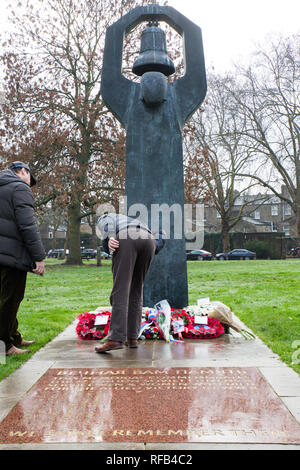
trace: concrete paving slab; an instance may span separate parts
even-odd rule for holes
[[[260,367],[261,372],[274,389],[276,393],[280,396],[289,397],[300,397],[300,378],[298,374],[292,369],[287,367]]]
[[[279,450],[300,450],[300,446],[294,445],[286,445],[270,444],[266,445],[258,444],[206,444],[208,443],[202,444],[193,443],[183,444],[178,444],[170,443],[166,444],[158,443],[147,443],[145,447],[146,450],[176,451],[183,452],[187,450],[194,451],[201,451],[206,450],[213,451],[217,451],[250,450],[254,451],[261,450],[272,450],[270,451]]]
[[[52,365],[54,361],[45,361],[45,360],[36,362],[31,359],[23,365],[20,369],[18,369],[8,377],[0,382],[0,398],[8,398],[17,397],[21,396],[27,392],[37,381]]]
[[[139,359],[131,360],[123,360],[120,358],[116,358],[108,357],[102,360],[83,360],[79,363],[74,361],[57,361],[53,363],[52,368],[64,368],[68,369],[73,368],[90,368],[92,369],[97,367],[104,368],[126,368],[149,367],[153,367],[153,364],[151,360],[137,360]]]
[[[114,450],[125,451],[141,451],[145,450],[145,445],[142,443],[109,443],[66,443],[32,444],[0,444],[0,450],[20,450],[24,451],[28,450],[32,451],[33,450],[68,450],[72,451],[81,450],[110,451]]]
[[[192,451],[202,451],[206,450],[211,451],[223,451],[246,450],[255,451],[260,450],[264,451],[267,450],[272,451],[276,450],[285,451],[295,451],[300,450],[300,446],[292,445],[285,445],[271,444],[267,445],[255,444],[202,444],[189,443],[179,444],[169,443],[165,444],[159,443],[148,443],[144,444],[140,443],[86,443],[82,444],[78,443],[58,443],[54,444],[0,444],[0,450],[20,450],[24,451],[41,450],[69,450],[74,451],[79,450],[85,450],[90,451],[95,450],[110,451],[114,450],[125,451],[157,451],[157,450],[165,452],[172,451],[185,452],[189,450]]]
[[[300,423],[300,398],[299,396],[297,397],[281,397],[281,399],[287,408],[299,423]]]
[[[7,398],[0,398],[0,422],[2,421],[13,408],[16,404],[17,403],[21,400],[22,396],[21,394],[20,396],[16,396]]]
[[[206,365],[213,363],[216,365],[224,365],[240,367],[241,366],[250,366],[254,363],[258,366],[268,366],[281,365],[280,359],[257,338],[254,340],[246,340],[240,336],[232,335],[224,335],[216,339],[204,340],[197,340],[191,339],[185,340],[183,344],[177,343],[172,343],[168,344],[163,341],[154,341],[154,353],[153,360],[158,361],[162,360],[167,361],[197,360]]]
[[[122,349],[103,354],[99,354],[95,352],[95,346],[99,346],[99,342],[93,341],[84,341],[69,339],[61,340],[38,352],[33,357],[34,361],[48,360],[49,361],[55,361],[59,358],[60,361],[68,360],[79,363],[83,360],[89,359],[92,360],[104,361],[109,358],[113,360],[117,358],[124,360],[136,360],[136,355],[133,349],[125,347]],[[139,349],[139,360],[152,360],[153,353],[152,346],[148,344]]]

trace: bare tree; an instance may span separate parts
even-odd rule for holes
[[[55,200],[51,200],[47,205],[43,207],[43,211],[39,209],[41,208],[37,208],[36,213],[40,224],[46,226],[52,233],[52,239],[51,248],[56,250],[57,238],[57,231],[61,225],[66,225],[67,215],[67,211],[61,207],[59,207],[55,204]]]
[[[27,160],[39,175],[37,201],[40,206],[54,199],[59,206],[68,208],[68,236],[70,252],[67,263],[81,265],[80,246],[80,220],[94,212],[96,203],[117,200],[124,190],[125,170],[125,133],[103,103],[100,93],[103,49],[107,27],[134,7],[155,3],[151,0],[41,0],[24,0],[19,10],[12,9],[13,20],[17,28],[4,45],[5,51],[1,58],[6,70],[5,84],[6,102],[4,113],[3,143],[0,147],[0,155],[5,163],[18,159]],[[130,69],[126,66],[139,51],[139,42],[134,35],[129,35],[125,42],[124,55],[124,73]],[[173,46],[175,57],[177,52]]]
[[[101,61],[106,26],[124,11],[124,2],[109,2],[105,0],[40,0],[36,2],[24,1],[24,13],[13,13],[16,29],[6,44],[6,51],[2,57],[6,72],[5,87],[7,102],[4,107],[5,125],[5,145],[2,149],[4,158],[9,161],[18,159],[27,160],[39,175],[38,202],[43,203],[55,199],[58,204],[68,208],[68,238],[71,252],[67,262],[71,264],[80,264],[80,221],[92,208],[96,200],[108,190],[123,190],[124,143],[123,134],[104,106],[100,96]],[[120,156],[112,172],[112,164],[116,162],[116,154]],[[109,179],[105,179],[110,165]]]
[[[244,118],[238,114],[233,101],[227,90],[235,86],[234,82],[231,77],[222,77],[212,74],[208,75],[208,89],[207,98],[201,110],[193,117],[190,124],[194,127],[185,140],[186,147],[188,154],[198,161],[205,160],[205,164],[202,164],[203,171],[201,177],[203,181],[199,186],[206,186],[210,199],[220,215],[221,225],[223,250],[227,252],[230,248],[229,241],[229,233],[245,214],[250,204],[256,208],[263,202],[264,196],[258,196],[255,200],[250,194],[251,190],[258,184],[250,178],[242,179],[239,175],[248,168],[248,155],[241,143],[246,123]],[[239,209],[237,212],[237,203],[239,199]]]
[[[298,233],[300,237],[300,65],[299,58],[300,34],[292,37],[272,40],[268,48],[260,49],[254,56],[252,64],[246,68],[237,67],[236,74],[239,79],[239,86],[234,87],[226,86],[227,92],[232,96],[233,108],[246,121],[243,129],[237,131],[241,138],[241,146],[242,150],[253,164],[251,168],[251,176],[263,187],[271,191],[284,202],[290,206],[295,215]],[[282,184],[286,186],[286,193],[282,193],[280,189]],[[240,176],[249,176],[250,172],[242,171]]]

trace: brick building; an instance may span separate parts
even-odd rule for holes
[[[244,214],[240,221],[235,225],[232,231],[237,232],[284,232],[287,237],[297,237],[296,222],[296,218],[289,204],[285,203],[280,198],[270,194],[265,197],[259,204],[257,201],[258,195],[249,196],[253,199],[253,204],[249,203],[245,209]],[[221,230],[221,219],[219,213],[211,203],[205,204],[204,215],[204,226],[206,232],[217,232]],[[244,202],[243,197],[236,198],[235,208],[232,215],[238,214]],[[281,191],[286,197],[286,188],[282,185]]]

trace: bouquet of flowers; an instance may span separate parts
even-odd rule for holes
[[[156,317],[156,313],[157,313],[155,309],[145,309],[144,313],[143,315],[144,319],[141,324],[139,335],[139,339],[141,337],[147,339],[161,339],[163,338],[163,334],[155,322]]]
[[[256,336],[251,332],[247,330],[242,328],[235,322],[233,317],[233,313],[229,307],[222,303],[218,301],[214,301],[210,303],[211,309],[209,315],[213,318],[219,320],[221,323],[230,327],[234,330],[238,332],[246,339],[252,339]]]
[[[155,321],[165,340],[168,342],[170,341],[170,335],[169,337],[170,332],[171,316],[171,308],[167,300],[163,300],[155,305],[154,307],[156,310],[156,316]]]
[[[147,338],[151,337],[161,339],[159,338],[164,338],[168,343],[170,340],[170,333],[171,313],[171,309],[169,304],[165,299],[155,305],[153,309],[149,309],[146,313],[146,319],[141,325],[139,337],[142,335]]]

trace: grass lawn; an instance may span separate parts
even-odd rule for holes
[[[219,261],[207,262],[188,262],[189,290],[189,304],[195,302],[199,296],[208,296],[212,300],[218,300],[229,306],[236,315],[286,363],[300,374],[300,260],[292,260]],[[293,365],[292,362],[299,362]]]
[[[300,305],[299,299],[300,275],[300,260],[257,260],[255,261],[211,261],[207,262],[193,261],[188,262],[189,294],[189,304],[195,304],[198,298],[208,296],[212,300],[218,300],[231,307],[235,314],[265,342],[285,362],[300,374]],[[85,261],[84,266],[78,267],[62,266],[58,260],[47,260],[47,271],[44,278],[33,275],[28,275],[26,294],[19,311],[19,328],[25,339],[35,339],[36,343],[30,347],[31,353],[23,356],[6,358],[6,364],[0,365],[0,380],[7,376],[28,359],[39,349],[56,336],[81,313],[103,305],[109,305],[109,297],[112,286],[111,261],[103,261],[101,268],[96,266],[94,261]],[[299,364],[292,364],[294,353],[294,361]]]

